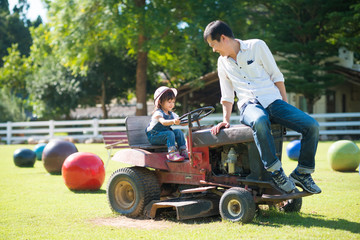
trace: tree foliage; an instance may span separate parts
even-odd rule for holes
[[[23,3],[13,9],[15,10],[13,14],[10,14],[8,2],[7,0],[0,0],[0,68],[3,64],[2,58],[7,55],[7,49],[13,44],[18,44],[18,48],[22,56],[23,55],[28,56],[30,52],[30,48],[32,41],[30,33],[28,28],[26,24],[32,24],[25,19],[21,19],[20,16],[23,16],[22,12],[27,8],[23,6],[26,4],[26,1],[20,1]]]
[[[282,58],[277,61],[286,78],[286,85],[289,92],[301,93],[305,96],[307,103],[307,110],[312,113],[314,104],[321,96],[325,94],[326,89],[333,86],[341,81],[340,77],[334,74],[328,73],[334,63],[329,59],[337,55],[338,47],[328,43],[326,36],[329,34],[329,16],[340,8],[346,8],[347,3],[343,2],[340,5],[338,0],[327,1],[321,0],[279,0],[277,1],[257,1],[261,4],[258,9],[263,10],[259,20],[260,26],[264,28],[263,35],[276,55]]]
[[[88,73],[89,67],[94,65],[101,60],[103,54],[112,51],[123,53],[131,58],[136,59],[136,82],[134,83],[137,100],[137,115],[147,114],[146,103],[148,94],[152,94],[155,88],[160,84],[170,85],[176,87],[189,82],[198,80],[200,76],[215,69],[216,61],[209,51],[207,46],[202,39],[202,31],[210,19],[226,18],[233,21],[238,30],[244,24],[242,18],[234,14],[245,13],[241,9],[241,1],[234,2],[227,0],[220,2],[206,0],[198,1],[155,0],[149,1],[142,0],[130,1],[70,1],[58,0],[50,2],[50,26],[52,30],[49,42],[57,55],[61,55],[62,63],[77,73],[84,75]],[[166,76],[167,82],[159,76],[159,72]]]
[[[327,26],[327,42],[334,45],[339,46],[344,46],[351,50],[360,54],[360,5],[359,1],[355,0],[350,0],[343,3],[337,5],[336,10],[328,14],[329,23]]]
[[[325,90],[340,80],[336,75],[329,74],[328,70],[333,63],[329,61],[329,57],[336,56],[338,47],[343,45],[354,51],[359,51],[359,15],[360,4],[355,0],[346,1],[328,0],[287,0],[265,1],[224,0],[220,1],[208,0],[191,1],[163,0],[58,0],[46,1],[48,9],[48,24],[30,23],[25,16],[28,5],[26,0],[21,0],[11,15],[6,0],[0,0],[0,65],[5,64],[0,70],[0,87],[11,94],[5,99],[11,99],[12,94],[24,97],[20,102],[27,101],[27,105],[32,105],[38,116],[45,118],[69,118],[71,110],[79,105],[90,106],[101,103],[104,117],[107,118],[110,102],[115,98],[125,100],[135,93],[137,100],[137,115],[147,115],[146,103],[159,85],[178,87],[187,84],[196,87],[203,85],[199,77],[215,70],[217,57],[203,40],[203,30],[209,22],[218,19],[226,21],[232,28],[236,37],[241,39],[260,38],[266,41],[275,55],[280,57],[278,63],[285,75],[288,92],[303,93],[308,103],[308,111],[312,113],[312,106]],[[31,35],[28,29],[32,25]]]
[[[23,103],[21,99],[12,94],[8,91],[5,89],[0,89],[0,122],[15,121],[22,121],[26,120],[26,116],[25,115],[24,110],[22,107]]]
[[[108,105],[113,98],[125,96],[134,85],[131,81],[134,77],[134,69],[135,63],[127,54],[124,50],[124,46],[121,42],[117,34],[118,30],[112,19],[112,15],[117,13],[106,3],[109,1],[74,1],[58,0],[52,1],[49,5],[49,26],[48,37],[46,41],[49,45],[54,55],[64,67],[71,69],[73,74],[83,76],[82,90],[87,92],[88,100],[84,99],[83,103],[95,105],[96,100],[102,104],[103,114],[107,119]]]
[[[28,58],[20,56],[20,52],[18,49],[18,45],[14,44],[11,48],[8,48],[8,56],[3,57],[4,65],[0,70],[0,88],[4,88],[10,90],[8,91],[18,96],[23,99],[27,98],[26,83],[26,78],[31,72],[31,64]]]

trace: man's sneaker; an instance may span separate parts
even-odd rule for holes
[[[314,194],[318,194],[321,193],[321,189],[316,185],[312,178],[310,174],[298,174],[293,171],[290,175],[290,179],[297,185],[301,187],[306,191]]]
[[[288,193],[292,192],[295,188],[295,184],[286,176],[282,168],[280,170],[272,172],[272,178],[277,187],[278,187],[287,193]]]
[[[168,154],[167,155],[167,159],[170,161],[184,161],[184,157],[179,154],[179,152],[172,152]]]
[[[189,159],[188,151],[186,149],[182,149],[181,151],[180,149],[180,155],[184,157],[185,159]]]

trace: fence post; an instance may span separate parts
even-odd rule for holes
[[[50,139],[53,139],[54,137],[54,120],[49,120],[49,135]]]
[[[8,121],[7,124],[7,134],[6,141],[8,145],[11,144],[12,133],[11,129],[12,131],[12,122]]]
[[[93,121],[93,137],[97,137],[99,133],[99,122],[97,118],[94,118]]]

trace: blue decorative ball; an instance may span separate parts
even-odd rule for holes
[[[287,145],[286,150],[287,154],[290,159],[298,161],[297,160],[299,159],[301,146],[301,141],[299,140],[296,140],[292,141]]]
[[[36,145],[33,149],[33,150],[36,154],[36,159],[38,160],[42,160],[42,154],[44,149],[46,145],[46,143],[40,143]]]

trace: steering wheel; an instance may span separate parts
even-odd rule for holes
[[[207,116],[215,111],[215,108],[211,106],[207,106],[209,107],[204,107],[194,110],[190,112],[186,113],[180,117],[179,116],[180,122],[180,124],[188,124],[190,120],[190,123],[196,121],[199,127],[200,125],[199,120]]]

